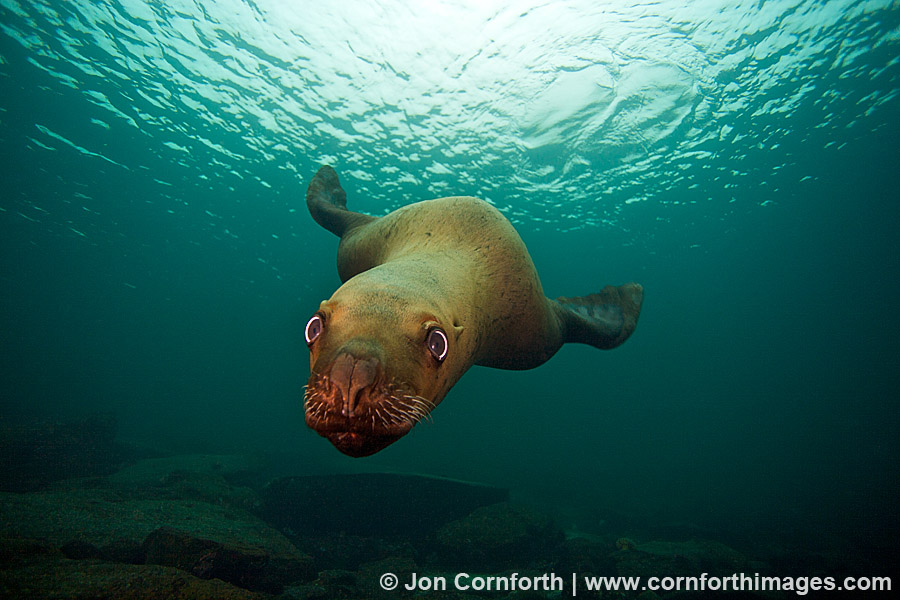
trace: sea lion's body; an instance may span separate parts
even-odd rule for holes
[[[560,319],[545,297],[535,268],[523,242],[507,219],[490,204],[472,197],[448,197],[408,205],[356,229],[342,239],[338,253],[338,269],[341,280],[354,287],[372,286],[374,282],[403,286],[409,293],[409,298],[439,306],[448,319],[465,327],[466,335],[459,340],[468,359],[467,368],[473,364],[506,369],[527,369],[540,365],[553,355],[562,343]],[[491,331],[505,331],[505,336],[491,335]],[[356,282],[351,279],[364,273]]]
[[[306,328],[311,352],[311,375],[306,397],[306,422],[347,454],[360,457],[375,452],[403,436],[416,422],[427,416],[459,378],[472,364],[507,369],[528,369],[546,362],[565,342],[585,342],[604,349],[617,346],[634,330],[643,294],[638,284],[606,288],[598,295],[547,300],[526,247],[508,220],[487,202],[471,197],[450,197],[410,204],[380,218],[349,212],[335,172],[324,166],[310,185],[307,198],[311,214],[321,224],[341,237],[337,268],[344,284],[323,304]]]

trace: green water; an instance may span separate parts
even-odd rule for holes
[[[890,1],[676,2],[368,2],[0,0],[0,318],[2,419],[6,422],[106,410],[118,414],[122,438],[173,450],[258,451],[281,457],[283,470],[300,473],[390,470],[432,474],[509,486],[515,494],[570,512],[581,528],[614,515],[711,527],[828,528],[875,540],[897,533],[900,360],[900,208],[900,55],[898,6]],[[303,425],[300,396],[309,370],[302,324],[339,284],[335,267],[336,239],[311,221],[303,200],[308,179],[326,162],[340,172],[352,209],[378,215],[416,200],[467,193],[490,200],[512,220],[528,245],[548,295],[581,295],[633,280],[645,286],[645,309],[633,338],[614,352],[567,346],[548,364],[526,373],[473,368],[426,423],[373,458],[353,460]]]

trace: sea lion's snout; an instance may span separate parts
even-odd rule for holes
[[[354,417],[359,398],[360,392],[368,388],[374,383],[378,370],[378,362],[375,358],[358,359],[348,353],[340,354],[338,359],[334,361],[330,371],[330,380],[339,390],[341,397],[341,405],[340,410],[342,417]]]
[[[335,359],[313,371],[305,395],[305,419],[308,426],[327,439],[341,452],[354,457],[368,456],[377,452],[405,435],[420,419],[427,418],[434,406],[431,402],[415,394],[408,385],[386,377],[381,362],[370,355],[362,359],[347,351],[341,351]]]

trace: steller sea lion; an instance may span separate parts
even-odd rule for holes
[[[308,209],[317,223],[340,237],[336,266],[343,284],[322,304],[305,326],[305,338],[310,350],[311,373],[304,397],[306,423],[342,452],[353,457],[372,455],[402,437],[419,421],[428,417],[454,384],[473,365],[510,369],[529,369],[544,363],[565,343],[579,341],[605,350],[619,346],[634,331],[641,307],[643,290],[637,283],[606,287],[599,293],[578,297],[546,298],[534,266],[525,245],[509,221],[489,203],[473,197],[449,197],[409,204],[379,218],[349,211],[335,170],[325,165],[315,175],[307,190]]]

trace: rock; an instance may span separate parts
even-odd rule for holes
[[[177,567],[203,579],[220,579],[243,588],[277,594],[281,592],[285,584],[312,579],[312,564],[310,558],[292,549],[273,554],[271,550],[233,541],[221,542],[203,538],[170,528],[165,527],[153,531],[144,541],[143,547],[146,563]]]
[[[117,562],[131,564],[144,564],[144,557],[142,544],[133,540],[121,539],[116,539],[99,547],[102,559],[108,562]]]
[[[635,550],[637,547],[634,541],[629,538],[625,537],[621,537],[616,540],[616,549],[622,551]]]
[[[285,589],[279,597],[279,600],[329,600],[330,598],[327,591],[317,581],[309,584],[293,585]]]
[[[402,582],[407,581],[411,573],[421,571],[413,560],[407,557],[392,556],[384,559],[371,562],[361,565],[357,578],[357,587],[361,593],[359,597],[370,598],[394,598],[397,594],[408,595],[407,591],[402,588]],[[381,586],[380,578],[387,573],[391,573],[397,576],[401,583],[401,587],[396,590],[386,591]]]
[[[216,475],[230,481],[244,478],[261,468],[254,460],[242,455],[218,455],[194,454],[145,459],[123,468],[109,477],[110,481],[127,485],[154,485],[164,481],[175,473],[186,473]]]
[[[77,560],[90,559],[98,559],[102,558],[102,551],[97,547],[90,543],[79,540],[74,540],[63,545],[60,550],[66,558]]]
[[[464,516],[478,507],[505,501],[508,497],[508,490],[447,479],[413,475],[375,474],[288,477],[274,480],[262,492],[264,517],[269,521],[300,536],[336,533],[364,536],[414,536],[431,531],[446,523]]]
[[[615,546],[610,542],[580,537],[566,538],[560,549],[557,565],[558,572],[563,572],[596,575],[615,575],[615,562],[610,558],[610,554],[615,551]]]
[[[501,503],[477,509],[466,517],[441,527],[434,536],[433,551],[435,560],[442,566],[460,569],[472,569],[476,564],[478,569],[489,572],[511,569],[521,571],[533,564],[538,565],[545,561],[552,561],[564,538],[562,531],[555,526],[550,517],[523,506],[507,503]]]
[[[59,548],[43,539],[36,539],[16,536],[4,531],[0,536],[0,569],[4,568],[3,565],[46,558],[61,558],[62,554]]]
[[[200,579],[178,569],[153,565],[132,565],[114,564],[91,560],[78,560],[56,559],[16,565],[0,570],[0,597],[22,600],[42,600],[50,598],[72,600],[158,600],[164,598],[170,600],[264,600],[264,595],[239,588],[222,581]]]
[[[104,559],[117,558],[126,562],[144,561],[148,549],[154,550],[153,561],[172,566],[186,566],[171,560],[162,560],[164,544],[144,544],[150,534],[163,527],[172,528],[210,553],[203,563],[197,556],[185,569],[213,577],[226,577],[231,581],[260,589],[273,590],[293,579],[306,580],[313,578],[312,559],[298,550],[280,533],[245,510],[193,500],[131,498],[120,490],[74,488],[24,494],[0,493],[0,514],[4,515],[5,536],[23,539],[44,539],[55,548],[66,548],[72,553],[86,555],[85,548],[96,547]]]
[[[295,544],[313,556],[316,564],[326,566],[331,569],[356,570],[363,563],[395,556],[401,556],[411,558],[415,557],[416,551],[408,542],[371,537],[348,535],[342,534],[326,534],[308,537],[296,536],[292,538]]]
[[[23,492],[41,489],[51,482],[67,478],[105,475],[114,472],[123,462],[127,454],[123,447],[116,442],[117,422],[113,414],[96,414],[87,417],[65,421],[45,421],[12,428],[7,427],[0,431],[0,490]]]
[[[739,552],[719,542],[700,540],[693,540],[685,542],[674,542],[654,541],[627,547],[614,552],[611,556],[616,562],[617,575],[647,577],[664,573],[669,576],[694,575],[705,572],[715,576],[729,576],[735,573],[753,573],[760,572],[761,564],[751,562]]]
[[[115,490],[96,488],[74,488],[22,494],[0,493],[0,510],[4,515],[8,534],[21,537],[44,538],[59,547],[74,540],[84,541],[99,547],[123,540],[140,544],[149,533],[162,526],[171,526],[209,537],[236,537],[235,528],[246,528],[242,536],[264,541],[277,540],[276,544],[290,544],[282,536],[248,513],[241,511],[194,500],[148,499],[134,499]]]
[[[354,598],[361,597],[358,592],[357,587],[357,578],[356,573],[349,571],[333,569],[321,571],[315,582],[316,586],[324,590],[326,594],[326,598],[333,599]]]
[[[161,458],[145,459],[124,468],[109,477],[108,482],[110,486],[129,491],[133,494],[147,497],[181,499],[195,499],[218,504],[228,504],[252,511],[259,508],[260,499],[252,489],[230,483],[232,481],[245,479],[255,466],[250,460],[242,456],[220,455],[186,455]]]

